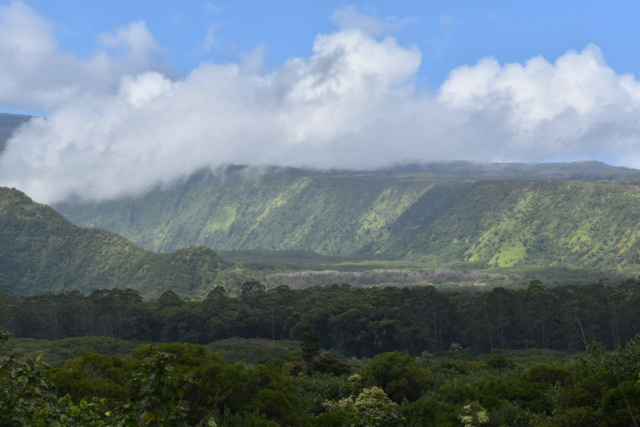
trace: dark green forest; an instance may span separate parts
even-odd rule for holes
[[[359,289],[344,284],[293,291],[284,287],[267,290],[258,282],[246,282],[239,297],[228,297],[222,288],[215,289],[202,301],[186,301],[169,290],[155,301],[146,302],[133,290],[98,290],[86,296],[77,293],[37,295],[16,299],[5,286],[2,292],[2,327],[18,337],[59,338],[78,336],[77,346],[115,348],[114,338],[155,342],[134,348],[126,356],[82,352],[50,365],[26,355],[12,357],[24,339],[2,339],[9,348],[0,352],[0,420],[2,425],[81,425],[130,426],[138,425],[303,426],[519,426],[633,426],[640,414],[640,348],[637,333],[640,282],[630,280],[613,288],[606,283],[548,288],[533,282],[527,289],[511,291],[500,288],[478,294],[441,292],[432,287]],[[281,353],[266,352],[259,362],[230,364],[204,344],[230,336],[263,337],[262,343],[291,337],[300,343],[298,350]],[[541,348],[569,350],[563,358],[555,358]],[[66,340],[44,341],[45,353]],[[100,344],[94,335],[102,335],[107,342]]]
[[[370,288],[357,288],[346,285],[316,286],[300,290],[292,290],[286,286],[266,290],[262,283],[251,281],[242,284],[240,296],[228,296],[222,287],[215,288],[202,300],[185,300],[172,291],[165,292],[156,301],[144,301],[137,291],[130,289],[96,290],[86,296],[76,291],[60,294],[32,295],[17,299],[8,287],[2,287],[1,328],[16,337],[54,339],[97,335],[126,340],[204,344],[230,337],[303,340],[305,329],[316,331],[321,348],[334,350],[345,356],[370,357],[383,352],[400,351],[418,355],[424,351],[433,352],[446,351],[454,347],[481,353],[490,353],[499,350],[531,348],[584,351],[594,339],[614,350],[639,333],[640,317],[640,282],[631,279],[612,287],[604,281],[595,284],[545,287],[534,281],[526,289],[512,290],[500,288],[478,293],[440,291],[431,286]]]

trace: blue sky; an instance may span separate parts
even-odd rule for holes
[[[89,1],[67,0],[34,0],[26,2],[57,26],[57,40],[64,49],[82,55],[90,55],[96,51],[95,36],[134,21],[143,21],[164,51],[170,68],[177,73],[187,73],[204,61],[223,63],[231,61],[261,45],[266,46],[266,64],[276,68],[289,58],[309,56],[315,35],[335,31],[336,25],[331,18],[335,11],[346,6],[353,6],[363,13],[389,22],[391,33],[404,45],[416,45],[425,55],[419,73],[421,83],[431,88],[439,87],[451,70],[464,64],[473,64],[484,57],[491,56],[502,62],[522,62],[539,55],[552,61],[570,49],[581,50],[589,44],[595,44],[602,50],[609,65],[620,74],[640,72],[640,32],[638,25],[640,1],[547,1],[541,0],[503,1],[418,1],[414,0],[378,1],[321,1],[309,2],[292,0],[270,1],[206,1],[96,0]],[[205,50],[207,37],[212,37],[212,44]]]
[[[144,192],[157,185],[170,183],[203,168],[216,169],[228,164],[267,165],[324,168],[373,169],[397,163],[460,160],[491,162],[526,162],[599,160],[620,166],[640,167],[640,1],[354,1],[350,2],[240,1],[0,0],[0,111],[30,113],[42,116],[17,131],[0,158],[0,184],[21,188],[38,201],[55,202],[70,197],[105,199]]]

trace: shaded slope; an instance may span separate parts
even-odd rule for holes
[[[429,231],[433,225],[443,216],[448,214],[476,185],[472,182],[444,182],[434,184],[389,226],[389,238],[381,241],[373,241],[361,250],[362,254],[372,253],[377,254],[390,254],[396,256],[407,256],[407,248],[418,238]],[[427,246],[422,248],[423,252],[435,253],[432,247]]]
[[[225,268],[225,264],[210,248],[188,248],[169,254],[157,254],[143,249],[122,237],[111,232],[95,229],[82,229],[71,224],[51,208],[34,202],[22,193],[14,189],[0,188],[0,283],[7,283],[17,295],[25,295],[52,292],[62,292],[76,289],[86,293],[94,289],[115,287],[124,288],[129,287],[148,295],[156,295],[166,290],[172,289],[179,293],[192,294],[200,290],[210,288],[219,271]]]

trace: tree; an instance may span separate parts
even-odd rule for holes
[[[81,400],[77,405],[73,403],[68,395],[58,399],[55,393],[53,384],[45,377],[45,370],[49,367],[41,361],[41,357],[19,361],[12,357],[4,358],[0,359],[0,425],[10,427],[28,426],[55,427],[88,425],[101,426],[115,425],[119,426],[125,424],[121,423],[112,424],[108,422],[111,414],[104,399],[94,399],[90,401]],[[0,349],[6,345],[8,335],[0,330]]]
[[[391,352],[378,355],[365,367],[363,372],[365,380],[374,385],[381,387],[390,398],[397,403],[401,403],[405,398],[411,401],[418,399],[422,393],[428,390],[433,384],[433,380],[430,374],[418,366],[413,358],[408,354],[404,354],[396,352]]]
[[[366,388],[356,397],[350,396],[336,402],[328,401],[324,405],[330,412],[336,412],[340,411],[350,415],[351,425],[358,426],[392,426],[403,425],[403,419],[397,414],[396,410],[397,404],[390,400],[383,390],[380,387],[374,386],[370,388]]]
[[[176,356],[169,353],[157,351],[153,351],[151,355],[143,359],[140,371],[134,377],[132,382],[139,387],[137,399],[137,406],[134,410],[139,425],[158,426],[180,426],[187,425],[187,416],[186,407],[183,402],[184,394],[183,385],[172,377],[173,368],[172,363]]]
[[[160,295],[157,301],[158,305],[165,308],[170,307],[178,307],[183,305],[184,301],[172,290],[169,290]]]
[[[257,310],[260,301],[265,292],[265,285],[257,281],[247,281],[242,284],[240,296],[241,300],[255,310]]]
[[[304,334],[304,338],[302,346],[302,357],[307,365],[307,369],[311,376],[313,376],[313,363],[314,357],[318,355],[320,348],[318,344],[319,338],[317,334],[314,330],[310,328],[306,328]]]
[[[17,300],[15,295],[9,286],[3,283],[0,287],[0,330],[15,331],[15,305]]]

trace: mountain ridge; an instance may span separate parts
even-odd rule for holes
[[[540,180],[544,179],[559,180],[585,180],[589,181],[610,180],[628,177],[640,177],[640,170],[618,166],[612,166],[600,161],[589,161],[557,162],[534,163],[510,162],[493,163],[466,161],[415,162],[396,165],[379,170],[383,172],[396,173],[418,173],[423,172],[464,177],[472,179],[484,179],[497,180],[501,179],[520,180]]]

